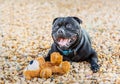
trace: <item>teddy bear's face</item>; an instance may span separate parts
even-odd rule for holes
[[[29,65],[25,68],[25,72],[27,70],[37,70],[41,67],[39,67],[39,62],[36,60],[32,60],[33,61],[30,61]]]

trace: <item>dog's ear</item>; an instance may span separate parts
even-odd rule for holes
[[[58,17],[54,19],[52,23],[53,26],[54,23],[58,18]]]
[[[77,17],[71,17],[74,19],[80,24],[82,24],[82,20]]]

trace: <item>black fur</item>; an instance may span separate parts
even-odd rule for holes
[[[45,58],[46,61],[49,61],[50,59],[50,54],[54,52],[58,52],[62,54],[63,56],[63,60],[74,61],[74,62],[85,61],[89,62],[91,64],[91,68],[93,72],[97,72],[99,69],[99,65],[97,63],[98,61],[97,54],[93,48],[92,49],[90,38],[88,34],[84,29],[80,27],[80,25],[82,22],[83,21],[76,17],[58,17],[60,18],[55,18],[53,22],[52,35],[52,37],[53,35],[55,39],[56,37],[57,39],[58,35],[59,34],[55,33],[59,31],[59,29],[63,29],[64,31],[62,31],[62,35],[63,33],[63,32],[66,34],[62,36],[66,38],[67,38],[75,33],[76,34],[77,32],[78,37],[75,43],[70,46],[66,48],[63,48],[59,47],[59,46],[55,41],[53,38],[54,41],[48,54]],[[61,51],[64,51],[65,50],[73,50],[67,55],[66,55]],[[63,25],[67,25],[65,24],[68,23],[72,24],[72,28],[65,28],[67,27]],[[55,29],[56,25],[60,25],[57,28],[56,27]]]

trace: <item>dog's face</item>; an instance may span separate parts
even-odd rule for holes
[[[60,18],[55,18],[53,22],[52,32],[52,36],[55,43],[63,50],[67,50],[68,49],[75,44],[78,39],[79,39],[81,27],[80,28],[80,23],[82,23],[82,22],[79,18],[75,17],[58,17]]]

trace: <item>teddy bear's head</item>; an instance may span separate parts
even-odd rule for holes
[[[30,70],[38,70],[39,68],[39,62],[36,60],[31,60],[29,64],[25,69],[25,71]]]
[[[30,70],[39,70],[41,65],[45,63],[45,61],[43,57],[38,57],[37,59],[33,60],[30,61],[29,64],[25,69],[25,71]]]
[[[42,57],[38,57],[37,59],[33,60],[30,61],[28,66],[24,69],[23,73],[26,79],[30,80],[31,78],[35,77],[39,77],[40,75],[40,71],[42,70],[41,65],[42,67],[45,62],[44,58]]]

